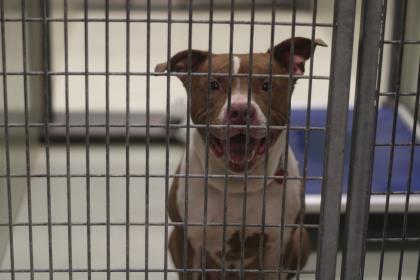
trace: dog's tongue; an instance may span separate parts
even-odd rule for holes
[[[251,160],[254,156],[256,151],[257,146],[257,142],[254,138],[250,137],[248,141],[248,153],[246,153],[246,137],[244,134],[240,134],[230,138],[229,147],[229,160],[234,163],[239,164],[245,163],[247,160]]]

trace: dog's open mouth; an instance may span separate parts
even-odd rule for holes
[[[243,171],[246,167],[250,168],[254,163],[258,155],[264,154],[266,150],[267,141],[268,137],[260,138],[256,138],[252,136],[248,136],[248,142],[246,135],[240,132],[238,135],[232,136],[227,140],[223,140],[216,137],[211,137],[211,147],[218,158],[224,155],[227,150],[227,157],[229,166],[232,171],[239,172]]]

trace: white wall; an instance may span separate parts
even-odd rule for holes
[[[125,72],[126,62],[126,27],[124,22],[109,24],[110,71]],[[89,71],[105,72],[105,23],[89,24]],[[131,23],[130,42],[130,58],[131,72],[146,72],[146,23]],[[69,61],[69,71],[84,72],[84,23],[69,23],[68,27],[69,45],[68,49]],[[152,23],[151,27],[150,56],[152,72],[155,65],[166,60],[167,44],[167,23]],[[110,109],[115,112],[125,111],[126,80],[124,76],[111,76],[109,80]],[[105,107],[105,76],[90,76],[89,82],[90,111],[103,111]],[[132,76],[130,83],[130,107],[133,112],[145,111],[146,92],[144,76]],[[166,90],[166,77],[151,77],[150,105],[153,112],[165,112]],[[53,23],[53,71],[64,71],[64,25],[60,23]],[[70,109],[76,111],[84,111],[85,105],[84,100],[85,92],[84,76],[69,76]],[[188,25],[184,23],[173,23],[172,27],[171,54],[188,48]],[[229,24],[215,24],[213,32],[213,51],[217,53],[228,52],[229,42]],[[234,33],[234,53],[249,53],[250,25],[236,25]],[[65,81],[63,76],[53,77],[53,106],[55,111],[65,111]],[[318,48],[315,56],[314,75],[329,75],[329,69],[331,47],[327,48]],[[268,49],[270,40],[270,25],[255,26],[254,52],[264,52]],[[192,47],[198,49],[208,50],[208,24],[193,24]],[[171,82],[171,92],[172,102],[178,105],[173,111],[185,112],[184,106],[185,92],[177,78],[173,78]],[[328,80],[313,80],[314,93],[313,106],[324,106],[327,100]],[[330,0],[319,1],[317,23],[331,23],[333,10]],[[306,106],[307,88],[308,80],[300,80],[296,89],[293,106]],[[322,39],[331,46],[332,27],[318,27],[316,31],[316,37]],[[277,26],[275,30],[276,43],[290,37],[291,26]],[[257,10],[256,21],[270,22],[270,9]],[[311,22],[312,13],[307,10],[299,10],[297,16],[297,22]],[[283,10],[276,13],[277,21],[291,21],[291,10]],[[235,15],[235,20],[250,20],[250,10],[236,10]],[[229,20],[229,10],[215,10],[215,20]],[[301,27],[296,27],[296,36],[311,36],[311,27]],[[196,10],[193,16],[195,20],[208,20],[208,11]],[[146,19],[146,12],[134,9],[131,14],[132,19]],[[152,11],[152,19],[167,19],[167,11]],[[188,19],[188,12],[174,10],[173,19]],[[104,10],[89,10],[91,18],[104,18]],[[111,11],[111,18],[125,19],[125,14],[123,10]],[[75,8],[68,16],[76,18],[83,18],[83,11]],[[54,16],[59,17],[63,16],[61,8],[56,8]]]

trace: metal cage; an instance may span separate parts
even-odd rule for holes
[[[1,1],[0,5],[1,29],[1,85],[0,242],[0,279],[179,279],[190,279],[188,272],[208,280],[207,272],[221,271],[221,279],[262,279],[271,273],[279,279],[284,272],[296,274],[296,279],[420,279],[420,235],[419,230],[420,196],[420,133],[419,129],[420,68],[419,1],[357,0],[263,1],[123,0],[61,0]],[[266,125],[258,129],[283,131],[286,135],[286,148],[301,143],[300,167],[302,176],[268,175],[266,163],[264,176],[248,174],[248,168],[241,174],[212,174],[208,172],[209,150],[208,131],[216,124],[196,124],[191,121],[191,77],[226,77],[229,82],[228,99],[230,104],[233,77],[249,79],[265,77],[271,81],[276,74],[256,74],[250,69],[247,74],[219,73],[212,70],[211,53],[225,51],[231,60],[238,48],[250,55],[260,51],[262,39],[270,50],[282,35],[293,38],[302,33],[314,40],[322,30],[330,38],[323,60],[316,56],[307,63],[306,74],[299,76],[299,89],[303,94],[301,112],[298,122],[292,100],[292,87],[288,87],[288,122],[285,126]],[[244,178],[241,224],[207,221],[207,191],[204,200],[203,223],[190,223],[187,214],[195,209],[185,209],[186,220],[181,223],[170,220],[168,212],[170,182],[177,178],[202,178],[207,186],[210,178],[225,179],[224,218],[227,211],[226,201],[228,180]],[[286,228],[305,228],[310,232],[314,247],[307,267],[289,270],[279,265],[276,270],[244,268],[245,246],[245,229],[250,227],[265,229],[271,227],[278,228],[281,236]],[[208,268],[205,241],[199,270],[186,267],[187,239],[183,240],[184,268],[174,268],[168,253],[169,232],[173,226],[182,226],[185,234],[190,227],[201,227],[204,237],[210,227],[223,227],[225,247],[227,227],[240,227],[240,268],[226,266],[224,256],[221,270]],[[287,182],[301,180],[306,194],[306,216],[299,224],[269,224],[265,222],[265,193],[262,201],[263,215],[261,224],[246,224],[248,183],[252,179],[263,180],[265,189],[268,180],[279,179],[287,186]],[[186,73],[152,71],[155,58],[168,61],[184,45],[191,52],[195,43],[210,52],[208,72],[193,72],[190,54]],[[205,174],[190,173],[189,161],[192,129],[205,129]],[[171,77],[182,75],[186,78],[186,97],[181,105],[172,101],[176,84]],[[185,149],[186,172],[175,173],[177,160]],[[312,107],[318,99],[324,105],[322,109]],[[284,210],[288,203],[283,198],[278,207]],[[245,128],[247,141],[250,125],[249,118]],[[322,154],[316,161],[311,161],[314,153]],[[251,90],[249,86],[247,103],[249,109]],[[293,73],[283,77],[292,82]],[[321,114],[320,121],[314,121],[315,114]],[[287,171],[288,155],[286,151],[284,158]],[[155,91],[161,92],[161,97],[154,97]],[[185,180],[185,189],[193,187]],[[259,254],[264,254],[260,241]],[[295,51],[292,43],[290,58]],[[230,128],[230,123],[218,126]]]

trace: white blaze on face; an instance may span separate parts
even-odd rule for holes
[[[241,81],[238,76],[233,82],[237,86],[232,88],[231,104],[240,103],[248,103],[248,89],[246,88],[243,90],[241,87]],[[250,105],[256,109],[257,116],[257,120],[259,124],[266,124],[266,118],[262,111],[260,107],[254,100],[251,93]],[[241,61],[239,56],[233,56],[233,70],[232,74],[238,74],[239,72]],[[222,122],[227,114],[228,102],[228,98],[226,98],[226,101],[221,110],[218,117],[219,121]]]
[[[233,59],[233,74],[237,74],[239,73],[240,65],[240,58],[238,56],[234,56]]]

